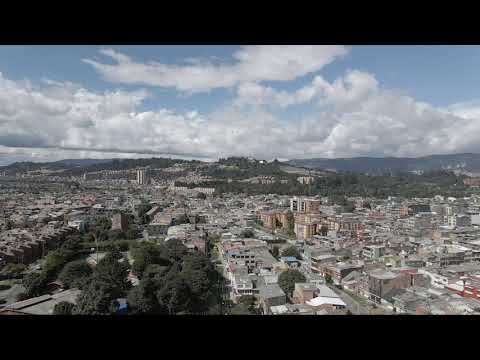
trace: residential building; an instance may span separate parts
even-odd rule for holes
[[[128,229],[128,218],[126,214],[122,213],[117,213],[112,215],[112,225],[111,229],[114,230],[119,230],[123,232],[127,231]]]
[[[260,287],[258,295],[260,299],[260,304],[264,314],[271,314],[270,308],[273,306],[278,306],[286,304],[286,296],[285,294],[278,284],[274,283],[275,284],[267,284]]]
[[[148,174],[146,169],[137,169],[136,174],[136,181],[138,185],[144,185],[148,183]]]

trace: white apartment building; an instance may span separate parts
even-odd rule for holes
[[[148,183],[147,169],[137,169],[136,173],[137,177],[137,184],[139,185],[143,185]]]

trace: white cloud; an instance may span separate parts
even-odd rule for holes
[[[349,106],[364,101],[369,95],[378,91],[378,82],[372,74],[354,70],[352,71],[347,71],[344,77],[339,78],[332,83],[329,83],[320,76],[316,76],[310,84],[294,92],[278,91],[271,87],[267,87],[257,83],[244,83],[239,85],[237,89],[237,98],[234,102],[238,105],[262,105],[277,106],[283,108],[290,106],[311,102],[312,100],[317,99],[321,105],[333,105],[337,107]]]
[[[191,59],[183,65],[173,65],[156,62],[141,63],[135,61],[128,56],[117,52],[112,49],[103,49],[99,52],[116,60],[116,64],[107,64],[91,59],[83,59],[84,62],[90,65],[108,81],[116,83],[137,84],[174,88],[180,91],[193,92],[208,91],[217,88],[228,88],[233,87],[243,82],[268,81],[289,81],[319,70],[339,57],[347,54],[348,49],[343,46],[289,45],[274,46],[270,44],[263,46],[244,46],[233,54],[234,63],[215,63],[195,59]]]
[[[279,91],[252,82],[240,85],[236,104],[205,115],[194,109],[182,113],[167,109],[140,111],[140,104],[150,95],[144,91],[129,91],[93,92],[77,84],[52,82],[45,82],[39,87],[26,82],[11,81],[0,75],[0,164],[13,159],[57,160],[61,157],[111,157],[115,154],[132,157],[140,154],[169,154],[214,158],[236,155],[254,156],[259,158],[340,157],[366,155],[414,156],[467,151],[480,152],[477,136],[480,130],[480,115],[473,105],[456,105],[451,108],[439,109],[415,100],[406,94],[381,88],[372,75],[352,70],[331,83],[318,76],[307,86],[291,93]],[[316,103],[315,112],[297,119],[280,120],[266,103],[285,106],[307,102]],[[240,98],[246,104],[253,103],[248,99],[258,99],[254,106],[238,106]]]

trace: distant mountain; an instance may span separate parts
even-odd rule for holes
[[[33,162],[17,162],[1,167],[0,172],[4,172],[9,175],[34,171],[44,170],[55,171],[57,176],[75,176],[83,174],[85,172],[93,172],[105,170],[121,170],[132,169],[140,167],[165,168],[181,163],[199,164],[201,162],[197,160],[190,160],[163,158],[153,158],[123,159],[116,158],[112,159],[66,159],[58,161],[41,163]]]
[[[412,172],[420,173],[428,171],[445,170],[455,171],[466,174],[476,174],[480,173],[480,154],[464,153],[466,154],[434,155],[415,158],[383,157],[364,157],[342,158],[328,159],[324,158],[310,159],[294,159],[287,161],[290,165],[316,169],[326,170],[340,172],[350,172],[365,173],[373,175],[379,175],[387,173]]]
[[[65,159],[60,161],[50,162],[17,162],[1,167],[0,169],[4,171],[14,171],[19,172],[30,171],[34,171],[42,169],[55,170],[61,170],[79,167],[82,167],[100,164],[104,164],[111,163],[114,159]]]
[[[112,162],[115,159],[66,159],[62,160],[50,163],[54,165],[55,164],[62,165],[66,167],[88,166],[98,164],[103,164]]]

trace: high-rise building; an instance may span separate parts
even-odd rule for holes
[[[297,180],[300,184],[306,185],[313,184],[315,178],[311,176],[305,176],[301,177],[298,177]]]
[[[290,209],[292,212],[311,213],[318,213],[321,202],[320,200],[316,199],[312,199],[297,197],[293,197],[290,201]]]
[[[137,184],[142,185],[147,184],[148,182],[147,171],[144,169],[138,169],[137,172]]]

